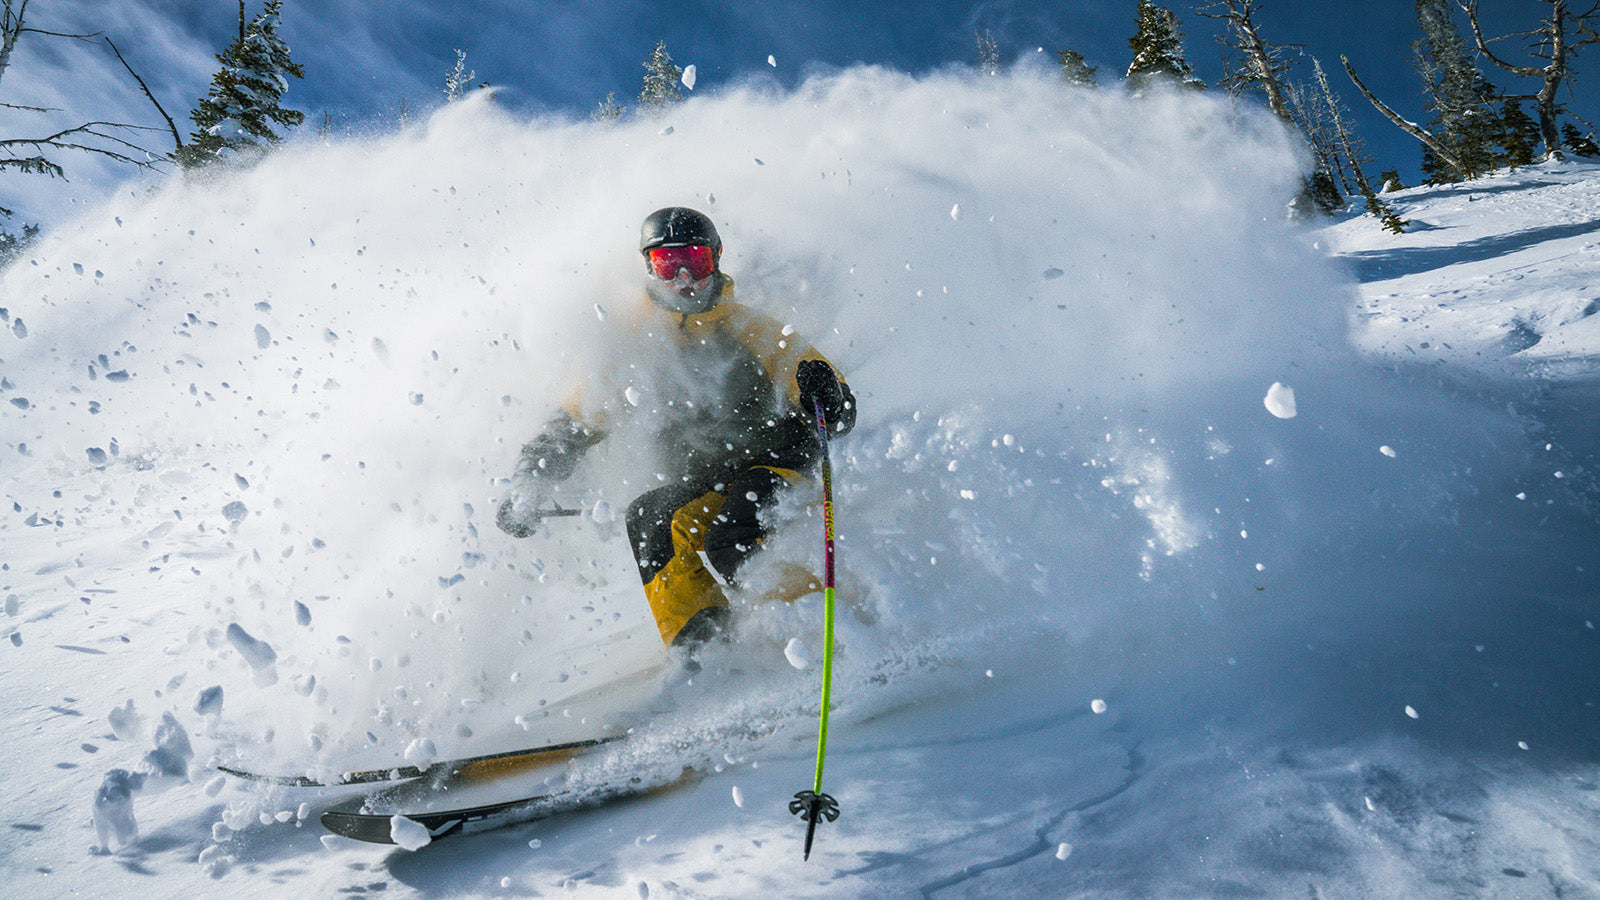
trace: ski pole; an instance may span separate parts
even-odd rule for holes
[[[836,800],[821,790],[828,730],[833,652],[835,592],[835,557],[832,491],[827,422],[820,403],[816,405],[815,418],[821,455],[821,474],[823,493],[824,544],[824,643],[820,724],[813,790],[796,792],[788,809],[807,823],[803,859],[809,859],[818,820],[834,821],[840,816],[840,810]]]

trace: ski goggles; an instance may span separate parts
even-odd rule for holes
[[[652,274],[661,280],[670,281],[677,277],[680,270],[686,269],[692,279],[699,280],[710,276],[716,269],[716,257],[711,247],[701,245],[689,246],[668,246],[652,248],[646,254]]]

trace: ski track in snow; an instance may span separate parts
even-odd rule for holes
[[[819,78],[792,95],[699,92],[664,123],[513,122],[479,94],[396,136],[296,144],[249,172],[121,196],[49,236],[0,278],[0,639],[8,818],[0,865],[11,896],[551,896],[1600,896],[1596,438],[1598,167],[1571,161],[1391,196],[1414,229],[1398,237],[1353,214],[1308,231],[1281,222],[1299,162],[1273,123],[1209,97],[1064,96],[1048,71],[977,78],[854,70]],[[648,481],[649,445],[619,441],[587,462],[560,499],[590,512],[513,542],[490,521],[518,446],[561,401],[574,372],[629,359],[614,330],[636,288],[631,243],[640,213],[668,203],[699,203],[718,220],[744,297],[787,320],[842,365],[863,402],[858,429],[834,447],[841,569],[838,667],[826,788],[843,808],[804,864],[789,795],[812,784],[821,602],[755,603],[779,576],[773,565],[735,595],[740,637],[691,678],[618,680],[665,664],[614,515]],[[292,789],[218,779],[215,763],[324,776],[422,754],[442,758],[588,735],[597,727],[634,733],[573,765],[568,783],[600,787],[633,772],[678,788],[405,852],[323,836],[315,817],[353,789]],[[814,497],[796,493],[763,556],[810,567],[821,557]]]

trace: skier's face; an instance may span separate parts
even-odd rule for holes
[[[692,314],[704,312],[714,305],[720,289],[716,282],[717,253],[712,247],[701,245],[652,248],[646,255],[646,263],[649,274],[649,292],[657,304],[673,312]]]

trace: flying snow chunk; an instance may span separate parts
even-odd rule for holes
[[[685,67],[682,73],[681,80],[685,87],[690,90],[694,89],[697,78],[697,67],[692,64]]]
[[[391,816],[390,825],[390,837],[395,844],[408,851],[416,851],[430,843],[432,839],[425,826],[415,821],[400,815]]]
[[[740,787],[734,786],[731,793],[734,804],[739,808],[743,808],[745,804],[745,799],[742,791]]]
[[[1060,860],[1065,860],[1070,856],[1073,849],[1072,844],[1063,842],[1059,844],[1054,857]]]
[[[1090,704],[1092,712],[1096,714],[1102,714],[1106,712],[1108,708],[1107,702],[1102,699],[1093,699]]]
[[[194,754],[187,732],[170,711],[164,713],[160,724],[156,730],[154,740],[155,746],[144,758],[145,766],[157,777],[186,781]]]
[[[269,644],[253,637],[237,624],[237,622],[229,625],[226,631],[226,638],[253,668],[259,671],[272,665],[276,659],[276,653]]]
[[[1404,709],[1405,714],[1412,719],[1419,719],[1419,714],[1411,705],[1406,705]]]
[[[953,205],[950,211],[950,216],[952,220],[959,221],[961,213],[960,203],[958,203]]]
[[[1264,399],[1264,404],[1267,410],[1274,416],[1281,419],[1287,419],[1294,418],[1297,414],[1295,395],[1293,389],[1275,381],[1270,387]]]
[[[1383,445],[1378,448],[1380,453],[1388,457],[1393,458],[1397,456],[1396,451],[1391,447],[1387,445]]]
[[[785,657],[791,666],[798,670],[805,670],[811,663],[809,651],[805,644],[798,639],[790,639],[784,650]]]
[[[407,762],[420,767],[431,764],[437,756],[437,750],[433,741],[422,738],[411,741],[403,754]]]
[[[777,68],[777,63],[775,58],[772,54],[767,57],[767,64],[771,67]]]

